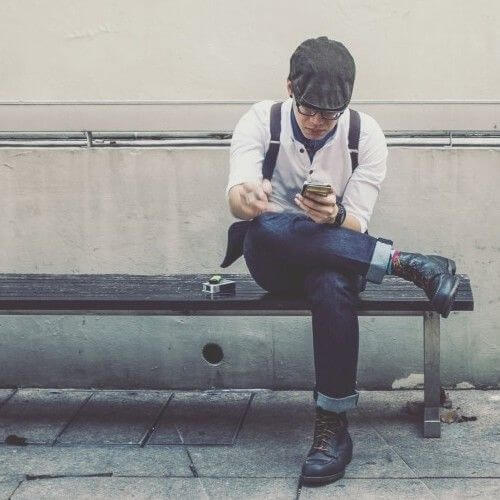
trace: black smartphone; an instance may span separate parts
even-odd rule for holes
[[[327,183],[322,183],[309,181],[305,181],[303,185],[301,195],[306,196],[308,192],[322,196],[326,196],[334,191],[333,190],[331,184]]]

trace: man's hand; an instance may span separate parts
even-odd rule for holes
[[[233,215],[237,216],[241,218],[250,219],[256,217],[265,212],[280,212],[281,210],[274,204],[269,202],[269,197],[272,191],[271,183],[268,179],[264,179],[261,183],[247,182],[234,186],[235,193],[234,198],[239,209],[238,212],[233,211]],[[241,209],[242,214],[238,215]]]
[[[338,212],[338,207],[336,204],[336,194],[332,193],[324,197],[313,193],[306,193],[306,196],[303,196],[298,192],[295,198],[296,204],[314,221],[317,223],[332,223],[334,220]]]
[[[273,204],[269,202],[269,197],[272,192],[272,188],[271,183],[268,179],[264,179],[261,184],[257,183],[243,183],[241,186],[240,194],[242,206],[254,217],[268,211],[275,212],[279,211]]]

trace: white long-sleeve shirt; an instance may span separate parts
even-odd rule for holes
[[[308,179],[314,181],[331,183],[337,197],[342,197],[342,201],[347,213],[359,220],[362,233],[367,229],[382,182],[386,174],[386,161],[388,152],[384,135],[378,123],[369,115],[359,112],[361,125],[357,168],[352,172],[351,162],[348,146],[348,135],[350,114],[347,110],[340,117],[335,134],[314,155],[312,163],[303,145],[294,138],[291,121],[292,99],[290,98],[283,102],[281,113],[281,124],[280,147],[272,180],[272,191],[269,200],[283,211],[303,212],[294,202],[295,194],[302,189],[303,182]],[[270,110],[275,101],[267,100],[256,103],[241,118],[237,124],[233,133],[230,151],[230,169],[228,182],[225,193],[227,197],[232,186],[245,182],[262,182],[262,164],[270,142]]]

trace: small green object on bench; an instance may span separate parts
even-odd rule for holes
[[[222,276],[218,275],[214,275],[207,281],[211,284],[217,284],[221,282],[222,280]]]

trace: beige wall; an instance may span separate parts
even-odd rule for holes
[[[0,0],[0,131],[71,130],[229,130],[252,102],[267,98],[282,99],[290,54],[303,39],[324,34],[345,42],[358,62],[354,106],[373,115],[385,129],[495,129],[499,127],[500,102],[498,98],[500,1],[496,0],[313,0],[306,2],[295,0],[141,0]],[[227,149],[4,149],[0,149],[2,273],[135,273],[216,272],[221,259],[230,217],[223,196],[227,175]],[[1,316],[0,321],[0,386],[19,385],[118,387],[311,387],[314,378],[310,318],[191,318],[37,317]],[[442,326],[442,374],[445,385],[466,381],[478,386],[498,385],[499,279],[498,253],[500,249],[498,197],[500,149],[390,149],[390,167],[369,232],[393,238],[397,247],[454,256],[460,272],[471,275],[477,309],[472,313],[452,313]],[[361,318],[360,386],[391,387],[394,381],[422,371],[421,321],[414,318]],[[210,339],[224,347],[225,363],[215,370],[201,359],[201,348]],[[247,272],[242,260],[229,271]]]
[[[0,149],[0,184],[2,188],[0,230],[2,245],[1,273],[123,273],[134,274],[248,272],[243,259],[223,271],[219,266],[225,248],[227,227],[232,221],[223,197],[228,171],[228,149]],[[0,385],[152,387],[208,387],[213,383],[230,387],[309,387],[314,378],[310,318],[240,318],[138,317],[0,316]],[[466,381],[476,386],[499,384],[500,274],[500,212],[496,203],[500,174],[500,149],[427,149],[391,148],[387,174],[370,226],[370,234],[392,238],[397,248],[449,256],[457,261],[458,272],[470,275],[475,299],[475,312],[454,312],[442,322],[442,378],[447,385]],[[394,381],[422,371],[422,319],[362,317],[359,383],[364,387],[391,387]],[[202,347],[211,340],[222,345],[226,361],[219,367],[210,366],[201,358]]]
[[[496,101],[494,114],[490,105],[464,109],[453,103],[435,111],[415,105],[385,104],[375,112],[385,128],[495,128],[498,118],[499,45],[500,3],[496,0],[398,0],[312,0],[306,3],[296,0],[211,0],[150,0],[139,2],[132,0],[3,0],[0,4],[0,103],[18,103],[0,109],[0,130],[107,130],[230,129],[242,110],[229,105],[210,107],[197,101],[253,101],[284,96],[284,84],[291,52],[305,38],[324,34],[345,42],[357,61],[357,80],[354,101]],[[92,107],[54,107],[19,103],[67,102],[94,102]],[[185,111],[163,102],[179,100],[196,101]],[[154,101],[157,105],[122,105],[127,102]],[[108,101],[116,103],[110,106],[101,106]]]

